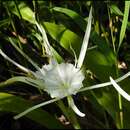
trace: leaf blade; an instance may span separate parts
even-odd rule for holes
[[[30,107],[32,107],[32,104],[29,102],[19,97],[17,97],[13,95],[5,93],[1,93],[0,91],[0,111],[4,111],[8,112],[19,113]],[[52,129],[56,128],[57,129],[62,128],[60,129],[64,128],[58,121],[47,112],[39,108],[39,109],[36,110],[31,112],[25,116],[28,117],[30,119],[35,121],[48,128]]]
[[[119,42],[118,49],[118,51],[120,47],[124,38],[125,34],[128,21],[129,11],[130,5],[130,1],[125,1],[125,7],[123,19],[121,28]]]

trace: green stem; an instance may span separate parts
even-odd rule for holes
[[[118,93],[118,103],[119,103],[119,117],[120,117],[120,128],[122,129],[123,128],[123,105],[122,105],[122,98],[121,95]],[[116,64],[116,77],[119,77],[119,71],[118,71],[118,62],[116,61],[115,65]],[[116,54],[117,55],[117,54]],[[117,56],[116,57],[117,57]]]
[[[118,92],[118,96],[119,110],[120,124],[120,128],[123,128],[123,113],[122,109],[123,109],[121,96]],[[117,57],[117,53],[118,54],[116,51],[115,46],[115,40],[113,35],[112,26],[112,19],[110,17],[110,12],[108,7],[108,12],[109,20],[111,23],[111,27],[110,28],[112,41],[114,53],[116,54],[116,57]],[[118,67],[118,63],[117,60],[116,61],[115,63],[116,67],[116,77],[119,77]],[[117,59],[118,59],[118,58],[115,58]]]
[[[122,99],[120,94],[118,92],[118,98],[119,104],[119,108],[120,112],[119,110],[120,122],[120,128],[122,129],[124,125],[123,124],[123,112]]]

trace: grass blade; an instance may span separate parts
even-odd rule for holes
[[[123,16],[123,14],[121,10],[115,5],[114,4],[110,6],[111,13],[113,13],[117,15]]]
[[[123,19],[120,33],[119,43],[117,53],[119,50],[125,35],[126,29],[127,26],[129,13],[130,1],[125,1],[125,7]]]
[[[83,17],[74,11],[66,8],[60,7],[56,7],[52,8],[53,10],[58,12],[63,13],[71,18],[83,31],[85,31],[86,23],[86,22]]]

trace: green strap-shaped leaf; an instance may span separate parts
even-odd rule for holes
[[[92,42],[98,46],[98,48],[102,54],[107,58],[105,59],[109,62],[108,63],[112,65],[115,64],[116,60],[116,57],[113,52],[109,45],[109,43],[108,45],[105,39],[106,38],[101,37],[94,31],[91,33],[91,37],[90,38]]]
[[[0,27],[2,27],[8,24],[9,24],[9,19],[2,19],[4,20],[0,20]]]
[[[28,108],[32,107],[33,105],[29,102],[21,98],[10,94],[4,93],[0,93],[0,111],[4,111],[9,112],[18,113],[22,112]],[[37,109],[33,111],[32,111],[25,116],[32,120],[37,121],[35,122],[39,123],[47,128],[52,129],[61,129],[65,128],[60,124],[61,123],[57,121],[59,120],[57,120],[47,112],[39,108],[40,109]]]
[[[129,13],[130,1],[125,1],[125,7],[123,19],[121,28],[119,42],[118,49],[118,51],[120,47],[124,38],[126,30],[128,19]]]
[[[71,52],[70,45],[71,45],[77,55],[79,55],[80,48],[82,43],[82,40],[78,35],[66,28],[62,25],[58,25],[54,23],[46,22],[42,23],[44,24],[45,28],[51,37],[59,43],[60,43],[60,45],[66,49]]]
[[[80,29],[81,28],[84,32],[86,27],[86,22],[82,16],[81,16],[77,13],[76,12],[66,8],[58,7],[54,7],[53,10],[58,12],[66,14],[68,16],[73,19],[74,22],[78,25],[79,25]]]
[[[121,10],[115,5],[111,5],[110,7],[111,13],[113,13],[117,15],[123,16],[123,14]]]
[[[20,17],[20,16],[21,13],[22,18],[30,22],[31,23],[35,24],[35,16],[34,18],[35,14],[34,13],[26,4],[23,3],[19,4],[18,8],[19,7],[20,14],[19,13],[17,10],[16,11],[14,7],[13,13]]]
[[[43,89],[44,87],[43,81],[37,79],[37,80],[29,78],[29,77],[20,76],[16,76],[16,77],[11,78],[5,81],[0,83],[0,88],[2,88],[6,86],[8,86],[15,83],[20,82],[22,82],[33,86],[40,89]]]

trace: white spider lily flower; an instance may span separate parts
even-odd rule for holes
[[[69,95],[76,94],[78,90],[82,87],[83,87],[82,81],[84,80],[84,76],[80,69],[78,69],[73,65],[69,63],[60,63],[62,64],[50,65],[52,64],[46,65],[44,65],[41,70],[41,71],[36,71],[36,72],[35,76],[40,79],[44,80],[45,90],[46,91],[49,93],[52,98],[61,98],[65,97]],[[43,73],[40,72],[42,72],[43,69]]]
[[[52,61],[51,64],[45,65],[41,68],[38,69],[38,71],[34,72],[30,70],[29,70],[15,62],[2,52],[1,48],[0,50],[0,54],[6,59],[21,69],[26,72],[32,72],[36,78],[44,81],[44,88],[40,88],[45,90],[44,91],[48,92],[52,98],[61,99],[65,97],[67,97],[73,94],[76,94],[81,87],[83,87],[82,81],[84,80],[84,76],[80,69],[77,68],[73,65],[69,63],[63,63],[59,64]],[[75,104],[74,103],[73,99],[70,99],[69,97],[69,106],[74,110],[76,114],[82,117],[86,115],[85,114],[79,111]],[[28,109],[16,116],[16,120],[17,119],[40,106],[41,105],[37,105],[32,108],[30,108]],[[42,105],[46,105],[46,102],[42,104]]]
[[[110,77],[110,80],[115,89],[119,92],[119,94],[123,96],[123,97],[129,101],[130,101],[130,95],[127,94],[118,84],[114,81],[112,77]]]
[[[84,76],[80,69],[76,68],[73,64],[67,63],[60,63],[62,64],[58,64],[52,65],[53,64],[45,65],[43,66],[41,70],[42,71],[36,71],[36,75],[35,73],[36,78],[40,79],[44,81],[44,91],[48,92],[52,98],[57,98],[61,99],[62,98],[67,97],[68,99],[69,106],[73,109],[76,114],[84,118],[85,114],[79,111],[79,110],[74,103],[73,98],[69,95],[73,95],[76,94],[81,87],[83,87],[82,81],[84,80]],[[43,72],[43,73],[40,72],[44,71]]]

